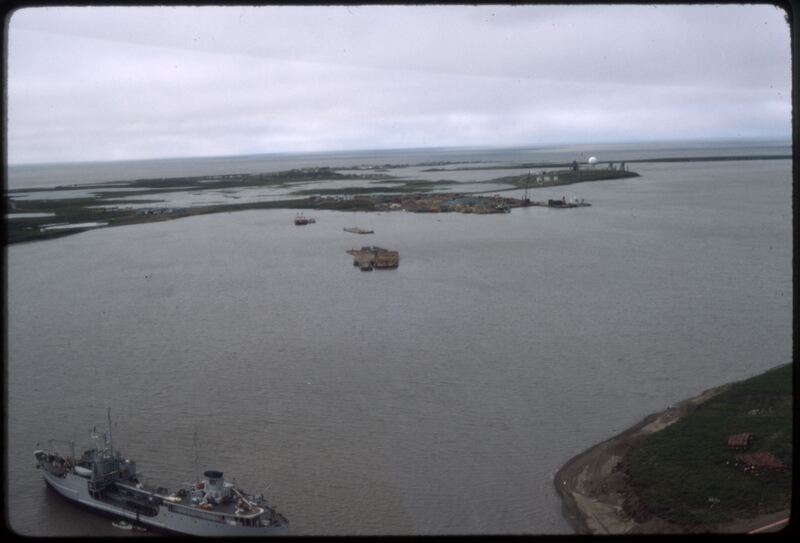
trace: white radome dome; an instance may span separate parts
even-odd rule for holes
[[[593,156],[589,158],[588,161],[589,164],[596,164],[597,162],[597,158]]]

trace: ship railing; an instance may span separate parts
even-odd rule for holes
[[[232,515],[226,515],[219,512],[209,511],[192,507],[178,505],[171,503],[167,505],[167,509],[172,512],[206,520],[214,522],[225,523],[229,520],[236,520],[236,517]]]

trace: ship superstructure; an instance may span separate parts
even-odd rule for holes
[[[285,535],[288,530],[288,522],[285,517],[268,505],[262,495],[249,495],[224,479],[222,471],[205,470],[203,479],[172,492],[165,488],[149,488],[139,480],[136,463],[113,449],[111,437],[111,423],[109,414],[109,431],[104,433],[93,431],[94,446],[76,458],[74,442],[70,442],[70,454],[41,450],[33,451],[37,468],[41,470],[46,483],[66,498],[90,509],[158,530],[198,536],[254,536]]]

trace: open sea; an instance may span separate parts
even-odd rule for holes
[[[642,177],[531,190],[533,200],[576,194],[593,207],[561,210],[533,207],[496,215],[377,213],[306,211],[317,223],[296,228],[293,210],[242,211],[97,230],[52,240],[7,246],[6,466],[6,523],[24,536],[130,536],[103,517],[78,509],[47,489],[35,467],[32,452],[51,438],[88,444],[91,427],[104,425],[107,406],[113,411],[115,445],[136,461],[148,482],[174,488],[194,474],[193,432],[198,432],[200,469],[217,469],[249,491],[263,493],[289,520],[293,535],[570,534],[552,476],[569,458],[629,427],[645,416],[716,385],[749,377],[792,360],[792,185],[791,160],[629,164]],[[630,160],[649,157],[790,154],[789,143],[678,143],[548,148],[412,150],[9,167],[8,189],[144,178],[285,170],[294,167],[468,161],[511,164],[538,161]],[[361,273],[345,250],[374,244],[400,251],[400,268]],[[374,235],[359,236],[342,231],[351,226],[374,229]]]

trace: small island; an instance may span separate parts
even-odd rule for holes
[[[318,209],[348,211],[385,211],[487,213],[504,213],[515,207],[539,206],[562,209],[589,206],[586,202],[564,198],[535,201],[528,198],[528,190],[589,182],[639,177],[639,173],[629,170],[630,163],[750,160],[784,160],[792,155],[678,157],[635,159],[624,161],[599,161],[593,156],[588,162],[484,164],[480,161],[434,162],[411,164],[358,165],[347,167],[312,167],[260,174],[232,174],[186,177],[135,179],[94,184],[8,190],[4,193],[6,208],[6,244],[49,239],[79,233],[91,229],[176,219],[194,215],[260,209]],[[471,184],[492,185],[491,189],[466,192],[444,192],[439,189],[457,187],[459,182],[447,179],[430,180],[405,178],[389,174],[408,167],[426,168],[421,172],[437,172],[444,176],[450,172],[482,170],[529,169],[528,174],[497,177]],[[200,194],[214,191],[226,194],[230,200],[238,200],[237,191],[256,188],[286,190],[284,199],[171,206],[164,205],[164,197],[176,193]],[[336,188],[308,187],[308,183],[352,180],[356,185]],[[525,190],[524,198],[500,198],[500,192]],[[71,197],[70,191],[83,192],[80,196]],[[45,195],[54,192],[64,196],[55,197]],[[133,196],[138,207],[131,206]]]
[[[260,209],[301,209],[356,211],[458,212],[479,214],[505,213],[516,207],[541,206],[561,209],[588,206],[585,202],[561,200],[535,201],[527,198],[527,189],[639,176],[622,165],[617,167],[612,163],[602,166],[580,167],[575,162],[567,168],[541,171],[529,175],[500,177],[476,183],[494,185],[492,189],[467,192],[434,192],[441,187],[458,186],[457,181],[409,179],[382,173],[409,165],[385,165],[381,167],[355,167],[345,168],[313,167],[263,174],[236,174],[192,177],[142,179],[88,185],[9,190],[5,192],[6,208],[12,215],[7,216],[6,244],[56,238],[98,228],[168,220],[204,214]],[[166,207],[160,196],[177,193],[222,192],[234,197],[236,190],[249,188],[286,189],[286,199]],[[296,184],[351,180],[361,185],[336,188],[297,188]],[[501,198],[498,193],[526,188],[525,198]],[[37,193],[59,193],[66,196],[37,198]],[[89,192],[79,197],[70,197],[70,190]],[[132,196],[139,208],[130,206]]]

